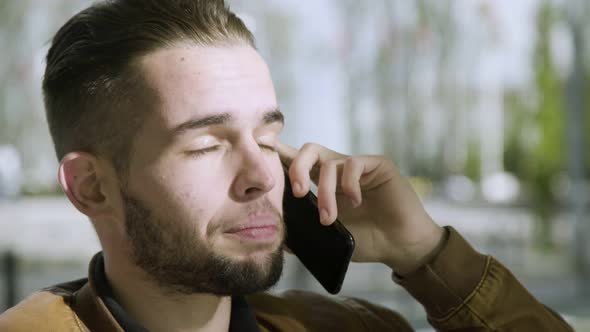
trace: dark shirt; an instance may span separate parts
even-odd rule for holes
[[[130,317],[116,300],[112,289],[109,284],[105,274],[104,259],[100,252],[95,260],[94,277],[97,294],[103,301],[108,310],[113,316],[125,332],[147,332],[149,331]],[[233,296],[232,300],[229,332],[259,332],[255,316],[252,310],[243,296]]]

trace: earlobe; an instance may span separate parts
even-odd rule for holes
[[[59,182],[64,192],[75,207],[81,212],[90,217],[98,215],[106,209],[106,199],[101,190],[101,183],[98,174],[99,166],[97,158],[87,153],[79,152],[73,152],[68,154],[61,160],[59,168],[58,177]]]

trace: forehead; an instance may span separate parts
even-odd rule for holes
[[[236,118],[254,116],[260,111],[276,107],[276,99],[272,82],[267,66],[257,51],[248,45],[215,47],[211,46],[178,45],[173,47],[158,50],[141,58],[139,65],[146,83],[157,96],[159,104],[156,110],[156,115],[165,126],[170,128],[191,117],[219,113],[232,113]]]

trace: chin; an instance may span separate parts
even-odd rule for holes
[[[268,263],[271,258],[272,257],[277,255],[279,251],[282,251],[282,247],[279,245],[275,245],[271,248],[257,249],[253,250],[250,248],[242,248],[235,250],[229,250],[222,255],[237,263],[245,263],[247,262],[254,263],[260,266]]]
[[[225,235],[217,253],[222,254],[227,257],[232,257],[235,261],[256,260],[264,259],[268,256],[276,254],[277,251],[282,251],[283,237],[281,236],[277,236],[272,239],[267,239],[264,241],[259,241],[245,240],[239,237],[232,235]]]

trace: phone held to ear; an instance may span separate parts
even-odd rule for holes
[[[331,226],[325,226],[320,223],[319,212],[317,205],[317,198],[311,191],[305,196],[297,199],[293,194],[287,171],[285,169],[285,187],[283,203],[283,216],[286,226],[286,245],[323,287],[329,293],[336,294],[340,291],[351,259],[355,244],[352,234],[337,220]]]

